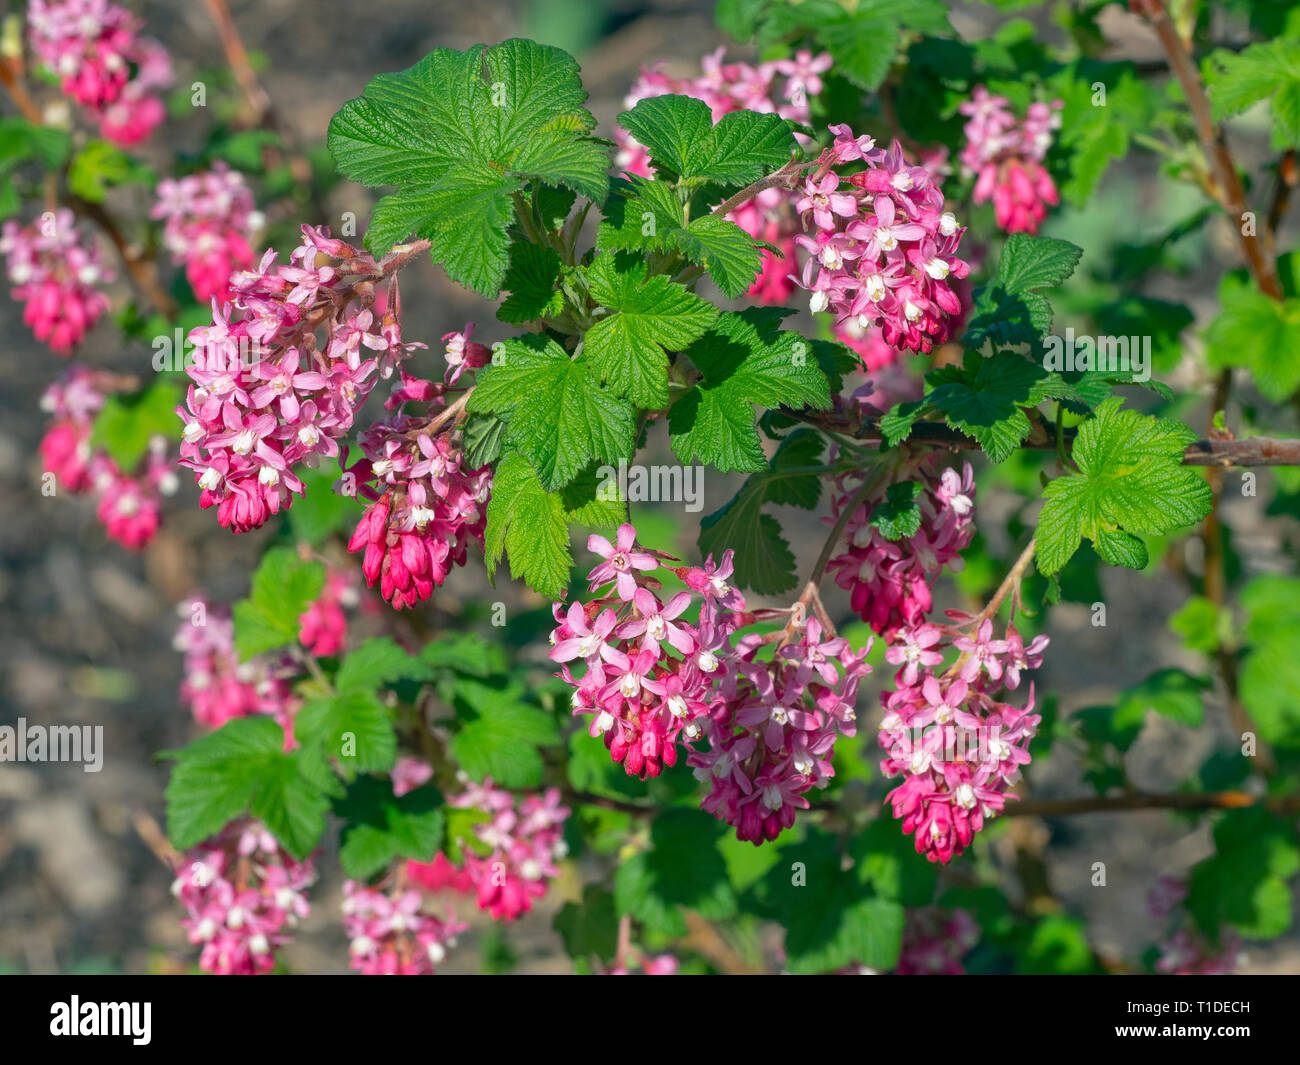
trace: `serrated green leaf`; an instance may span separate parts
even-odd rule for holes
[[[1183,425],[1121,409],[1122,400],[1115,396],[1099,406],[1095,415],[1080,427],[1071,452],[1081,473],[1058,478],[1046,487],[1037,530],[1038,563],[1044,573],[1055,573],[1066,563],[1085,536],[1096,544],[1103,531],[1158,534],[1196,523],[1208,512],[1211,502],[1211,488],[1195,470],[1181,466],[1184,449],[1196,435]],[[1105,548],[1119,558],[1119,543],[1110,539]]]
[[[450,277],[489,297],[498,294],[508,263],[506,227],[513,213],[512,197],[530,179],[564,186],[602,203],[608,190],[606,150],[588,133],[595,123],[587,111],[576,62],[562,50],[515,38],[490,48],[476,46],[464,52],[438,48],[408,70],[372,79],[362,96],[345,104],[330,122],[329,148],[342,174],[369,186],[395,186],[399,192],[380,201],[365,242],[371,252],[379,256],[412,232],[431,240],[433,258],[444,265]]]
[[[755,405],[825,408],[830,404],[829,384],[806,340],[777,328],[775,318],[760,309],[720,314],[713,327],[683,353],[701,373],[699,384],[674,402],[669,412],[669,430],[674,453],[685,463],[703,461],[722,471],[758,471],[765,463],[756,425]]]
[[[654,934],[682,936],[688,930],[682,910],[690,910],[715,921],[734,915],[737,904],[717,842],[722,833],[717,821],[701,811],[672,809],[661,814],[651,823],[651,848],[621,862],[615,872],[614,897],[618,914],[632,916]]]
[[[676,236],[678,247],[689,260],[702,266],[726,296],[735,298],[747,291],[758,275],[762,265],[760,251],[752,238],[736,224],[715,215],[706,215],[693,221]]]
[[[273,649],[295,643],[298,637],[300,616],[320,594],[325,580],[324,565],[315,561],[305,561],[291,548],[275,548],[265,554],[253,576],[250,596],[234,604],[235,647],[241,661]]]
[[[368,640],[346,656],[333,679],[337,692],[371,691],[384,684],[403,679],[422,679],[428,675],[427,667],[389,637],[376,637]]]
[[[328,798],[305,769],[303,752],[285,753],[283,729],[273,720],[265,717],[238,718],[170,755],[176,760],[166,792],[168,835],[177,849],[186,850],[219,832],[226,824],[250,810],[264,821],[283,846],[300,859],[308,856],[324,830]]]
[[[521,241],[511,245],[509,266],[502,287],[510,293],[497,310],[497,315],[500,320],[514,324],[522,324],[538,319],[555,316],[563,310],[564,297],[560,287],[561,262],[558,255],[553,249]]]
[[[987,359],[980,358],[977,353],[969,353],[962,372],[953,379],[932,389],[925,399],[945,415],[952,426],[977,440],[993,462],[999,463],[1006,459],[1031,431],[1030,423],[1022,407],[1035,404],[1034,387],[1045,375],[1044,370],[1020,356],[1008,351],[1002,351]]]
[[[716,319],[718,312],[711,304],[661,275],[647,279],[645,262],[624,259],[614,253],[599,256],[586,273],[592,297],[612,312],[596,321],[584,336],[584,352],[610,389],[643,409],[664,409],[668,403],[668,350],[680,350],[701,335]]]
[[[555,723],[545,712],[521,701],[522,688],[511,686],[499,688],[474,678],[458,678],[453,685],[453,701],[463,723],[452,740],[451,752],[460,768],[477,782],[489,776],[499,786],[511,789],[537,787],[542,783],[544,764],[539,748],[557,743],[559,736]]]
[[[585,354],[573,360],[554,341],[537,336],[506,341],[501,354],[481,372],[467,408],[473,413],[493,412],[507,421],[505,442],[527,457],[538,473],[545,491],[553,491],[563,486],[594,459],[614,463],[631,455],[634,415],[632,406],[601,383],[601,372]]]
[[[294,733],[302,744],[323,747],[326,757],[334,761],[348,773],[385,771],[391,769],[396,760],[397,744],[391,712],[369,691],[354,690],[331,696],[323,696],[308,700],[295,719]]]

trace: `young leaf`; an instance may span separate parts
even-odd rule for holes
[[[609,388],[643,409],[662,409],[668,406],[668,350],[679,350],[703,334],[717,317],[718,311],[709,303],[661,275],[646,279],[646,264],[613,253],[599,256],[586,273],[592,297],[612,312],[594,323],[584,337],[584,354],[601,374]]]
[[[669,412],[670,437],[675,454],[685,463],[705,462],[724,472],[761,470],[765,464],[756,424],[754,406],[775,407],[781,405],[822,409],[830,405],[829,383],[807,341],[777,328],[777,318],[763,310],[749,310],[739,313],[722,313],[709,331],[683,353],[702,374],[699,384],[674,402]]]
[[[361,97],[348,102],[331,120],[328,143],[339,169],[347,177],[370,186],[396,186],[398,192],[380,201],[365,240],[369,251],[379,256],[412,232],[431,240],[433,258],[444,265],[450,277],[491,298],[499,292],[508,264],[508,224],[513,214],[512,198],[530,179],[567,187],[600,203],[608,192],[607,152],[589,133],[595,122],[587,111],[576,62],[562,50],[514,38],[488,49],[478,45],[464,52],[438,48],[408,70],[373,78]]]
[[[557,343],[541,336],[529,337],[507,341],[498,360],[481,372],[467,408],[473,413],[492,412],[506,420],[505,442],[526,456],[538,473],[547,492],[563,487],[594,458],[612,463],[631,455],[634,417],[633,407],[601,383],[601,372],[585,354],[573,360]]]
[[[123,471],[133,471],[146,452],[153,437],[175,438],[178,422],[175,410],[182,398],[178,386],[169,380],[158,379],[140,394],[130,396],[118,394],[108,396],[94,422],[90,442],[91,448],[103,448]]]
[[[242,662],[261,653],[298,642],[299,617],[321,593],[325,579],[325,568],[320,562],[302,560],[291,548],[275,548],[266,553],[253,577],[250,596],[234,605],[235,648]]]
[[[973,315],[963,342],[976,349],[989,339],[996,343],[1021,343],[1032,342],[1047,334],[1052,325],[1052,309],[1046,298],[1036,291],[1040,288],[1057,286],[1070,276],[1082,255],[1082,249],[1066,241],[1017,233],[1008,237],[1000,258],[996,274],[990,282],[976,291]]]
[[[285,753],[283,729],[267,717],[238,718],[170,755],[177,761],[166,791],[168,836],[178,849],[188,849],[220,831],[226,824],[250,810],[263,819],[281,844],[298,858],[305,858],[315,846],[325,827],[324,814],[330,803],[306,765],[307,755],[300,751]]]
[[[1068,561],[1085,537],[1117,559],[1123,555],[1117,540],[1103,536],[1108,532],[1160,534],[1198,522],[1209,510],[1212,490],[1196,470],[1180,465],[1185,447],[1195,439],[1193,431],[1177,423],[1121,409],[1122,399],[1106,400],[1079,430],[1071,452],[1080,474],[1060,477],[1047,484],[1037,529],[1038,563],[1043,573],[1056,573]]]
[[[619,124],[648,149],[657,170],[662,176],[696,185],[712,182],[722,186],[744,185],[787,163],[798,148],[788,125],[777,115],[744,110],[727,113],[714,127],[709,106],[702,101],[682,95],[664,95],[640,100],[633,109],[619,115]]]
[[[305,703],[294,721],[294,735],[304,746],[323,750],[326,757],[337,762],[349,775],[355,772],[382,772],[391,769],[396,760],[397,744],[391,712],[381,703],[372,691],[353,690],[335,695],[312,698]]]

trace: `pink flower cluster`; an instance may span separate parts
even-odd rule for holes
[[[961,305],[947,278],[965,278],[970,266],[955,256],[965,230],[944,207],[944,197],[932,169],[908,164],[897,141],[888,152],[876,148],[872,137],[855,135],[847,125],[830,127],[835,138],[806,179],[795,208],[814,229],[796,240],[809,253],[797,283],[811,293],[810,306],[814,313],[832,309],[841,328],[852,318],[864,333],[877,326],[887,345],[924,353],[948,338]],[[848,163],[866,164],[845,181],[832,168]]]
[[[429,863],[407,862],[406,877],[431,892],[447,888],[466,893],[474,891],[480,908],[489,912],[493,919],[511,921],[531,910],[534,900],[545,896],[548,880],[560,873],[555,863],[568,854],[562,831],[570,810],[561,804],[559,790],[552,788],[538,795],[516,795],[495,786],[489,777],[476,784],[461,773],[463,792],[447,800],[451,807],[484,811],[490,819],[474,826],[478,850],[470,843],[463,847],[464,865],[460,870],[440,853]]]
[[[124,8],[107,0],[29,0],[27,17],[31,47],[45,67],[60,78],[62,91],[85,108],[99,124],[102,137],[125,147],[143,141],[164,120],[164,107],[156,92],[170,85],[173,79],[169,56],[158,42],[137,35],[142,23]]]
[[[37,337],[59,355],[68,356],[108,306],[107,297],[95,286],[112,280],[115,274],[103,264],[97,247],[92,241],[82,242],[72,211],[65,208],[46,213],[25,228],[10,220],[0,232],[0,253],[5,254],[7,278],[15,285],[10,295],[25,303],[23,319]]]
[[[1061,101],[1031,103],[1023,120],[1016,118],[1004,96],[990,94],[982,84],[974,89],[971,99],[962,103],[958,110],[969,118],[964,127],[966,142],[960,157],[966,176],[975,176],[974,201],[981,204],[992,198],[998,226],[1010,233],[1021,232],[1035,234],[1046,215],[1047,206],[1059,203],[1057,189],[1042,163],[1052,142],[1054,130],[1061,126]]]
[[[896,975],[965,975],[962,959],[979,943],[980,928],[969,912],[959,909],[948,910],[938,907],[924,907],[907,911],[899,959],[894,971]]]
[[[796,603],[790,625],[781,635],[772,660],[758,660],[757,653],[768,640],[755,632],[739,639],[733,665],[722,678],[705,728],[710,750],[690,753],[688,760],[698,778],[712,787],[700,806],[737,830],[737,839],[760,845],[793,825],[796,810],[810,807],[805,794],[814,787],[825,788],[834,774],[831,761],[836,737],[856,735],[855,703],[860,680],[872,671],[865,661],[869,645],[856,655],[846,638],[826,634],[822,619],[802,617],[804,606]]]
[[[490,468],[468,469],[455,425],[456,411],[444,404],[445,386],[404,374],[386,406],[396,412],[368,428],[358,439],[365,457],[348,469],[357,479],[361,496],[374,501],[365,511],[348,543],[349,552],[363,552],[362,568],[369,587],[379,581],[382,597],[398,610],[428,599],[454,566],[464,566],[471,542],[482,548],[492,473]],[[468,341],[472,326],[463,334],[448,334],[448,377],[456,380],[467,366],[482,366],[486,361],[476,349],[488,350]],[[428,413],[416,417],[402,411],[407,402],[430,404]]]
[[[702,59],[702,74],[694,78],[672,78],[656,68],[643,69],[624,103],[629,109],[642,99],[667,94],[687,95],[709,104],[715,124],[726,113],[743,110],[772,113],[805,125],[811,121],[809,99],[823,90],[822,75],[833,63],[827,52],[815,56],[803,50],[791,58],[764,63],[755,67],[742,62],[725,63],[723,47]],[[727,216],[748,233],[781,249],[779,255],[765,250],[762,254],[762,270],[748,294],[762,304],[783,305],[794,288],[788,275],[794,256],[798,221],[788,191],[775,188],[765,190]],[[614,136],[619,147],[615,162],[624,172],[646,176],[653,174],[647,150],[621,127]]]
[[[635,952],[630,960],[622,962],[616,961],[613,966],[603,971],[600,975],[677,975],[681,966],[677,958],[669,954],[653,956]]]
[[[177,411],[184,423],[181,463],[195,471],[203,508],[217,506],[219,522],[238,534],[260,526],[305,490],[294,467],[339,454],[338,439],[349,431],[378,374],[387,378],[415,345],[403,344],[397,312],[383,309],[374,286],[386,275],[390,259],[378,264],[364,252],[329,236],[327,229],[303,226],[304,242],[291,254],[291,265],[276,265],[274,249],[267,252],[256,269],[232,274],[233,308],[214,309],[213,325],[192,330],[188,337],[197,349],[187,371],[192,380],[185,406]],[[324,328],[323,346],[317,335]]]
[[[716,566],[711,557],[703,568],[670,567],[688,586],[665,602],[655,593],[662,586],[652,573],[671,556],[637,547],[635,527],[627,523],[619,527],[615,544],[598,535],[589,536],[588,549],[604,560],[587,574],[592,602],[553,605],[557,625],[551,635],[550,659],[562,665],[561,677],[574,688],[573,713],[590,716],[589,735],[602,737],[613,758],[630,776],[653,777],[677,762],[677,744],[702,738],[714,696],[714,685],[731,656],[730,636],[737,623],[732,611],[744,609],[744,598],[726,582],[732,571],[731,551]],[[697,596],[701,599],[697,624],[684,616]],[[569,663],[580,662],[586,667],[582,677],[575,677]]]
[[[321,594],[299,617],[300,632],[299,639],[303,646],[315,657],[327,657],[336,655],[343,649],[347,635],[347,621],[344,608],[358,606],[359,596],[352,572],[327,568],[326,581]]]
[[[415,889],[397,890],[388,893],[348,880],[344,885],[343,918],[344,929],[350,941],[351,967],[366,975],[433,975],[437,964],[444,960],[448,949],[456,947],[456,936],[468,927],[449,912],[446,920],[421,912],[423,900],[421,893]]]
[[[151,541],[160,525],[163,496],[173,494],[179,486],[169,451],[170,441],[159,434],[153,437],[136,471],[124,472],[106,451],[91,446],[94,419],[104,402],[105,375],[75,365],[42,396],[42,409],[55,418],[39,445],[45,469],[54,475],[57,482],[74,495],[92,491],[97,497],[96,513],[108,536],[131,550],[140,550]]]
[[[180,695],[198,723],[208,729],[219,728],[231,719],[258,714],[274,716],[290,733],[292,712],[297,708],[291,685],[296,670],[287,659],[269,655],[256,656],[246,662],[240,662],[234,646],[234,627],[229,610],[195,597],[180,604],[176,611],[183,619],[174,637],[173,646],[184,655],[183,678]]]
[[[1188,894],[1186,883],[1171,877],[1161,877],[1148,895],[1148,908],[1152,921],[1166,927],[1166,933],[1158,945],[1159,953],[1155,966],[1158,972],[1177,975],[1230,975],[1245,961],[1242,939],[1235,931],[1225,928],[1220,930],[1219,943],[1212,944],[1186,920],[1186,911],[1179,911]]]
[[[874,631],[891,638],[902,629],[916,627],[932,607],[931,586],[944,567],[958,571],[962,565],[960,554],[973,539],[974,477],[968,462],[960,473],[950,468],[937,473],[922,470],[915,478],[923,487],[916,501],[921,513],[921,525],[913,536],[891,541],[869,522],[874,511],[884,500],[884,494],[861,502],[844,530],[845,550],[827,565],[837,585],[850,593],[851,606]],[[853,492],[842,484],[842,493],[834,498],[828,524],[834,524]]]
[[[248,236],[261,228],[263,221],[242,175],[218,160],[211,170],[159,182],[157,189],[158,200],[151,212],[151,217],[165,220],[164,243],[177,263],[184,263],[188,280],[198,300],[204,304],[213,299],[224,304],[232,298],[228,283],[232,272],[252,267],[254,259]]]
[[[186,853],[171,889],[189,914],[182,922],[192,944],[201,944],[200,966],[207,972],[222,975],[263,975],[271,972],[276,964],[275,949],[289,942],[289,931],[310,912],[306,892],[317,877],[311,860],[296,862],[262,825],[244,821],[229,824],[221,833]]]
[[[1004,639],[994,639],[992,620],[965,617],[949,612],[969,629],[925,623],[903,631],[887,653],[887,660],[900,667],[895,677],[896,689],[881,693],[885,712],[877,739],[888,755],[880,762],[883,774],[905,778],[886,797],[906,833],[914,833],[917,852],[943,864],[961,853],[985,823],[1003,810],[1011,789],[1030,760],[1028,746],[1042,718],[1033,712],[1033,685],[1023,709],[997,699],[996,694],[1019,688],[1022,671],[1039,668],[1048,640],[1040,635],[1026,645],[1010,623]],[[944,654],[951,647],[960,653],[951,668],[940,672]]]

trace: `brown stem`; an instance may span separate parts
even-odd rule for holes
[[[1223,791],[1206,793],[1138,794],[1054,800],[1032,800],[1008,804],[1002,815],[1008,817],[1053,817],[1102,812],[1122,812],[1156,809],[1169,809],[1197,811],[1238,809],[1259,806],[1278,814],[1300,813],[1300,795],[1264,798],[1240,791]]]
[[[1149,19],[1167,55],[1170,67],[1181,86],[1190,108],[1201,146],[1214,175],[1218,202],[1231,217],[1238,232],[1242,251],[1260,289],[1271,298],[1282,301],[1283,293],[1272,254],[1255,235],[1242,232],[1242,217],[1247,210],[1245,190],[1221,131],[1214,124],[1211,107],[1195,63],[1179,36],[1166,8],[1165,0],[1134,0],[1134,6]],[[1266,240],[1271,232],[1265,227]]]
[[[248,125],[257,126],[263,121],[270,107],[269,98],[260,85],[233,17],[225,0],[204,0],[204,4],[215,26],[229,65],[244,96]]]
[[[795,178],[802,164],[792,160],[780,169],[739,191],[712,210],[711,214],[723,217],[766,189],[778,187],[793,188]]]
[[[129,242],[103,204],[94,203],[69,195],[66,201],[75,213],[91,219],[100,227],[113,245],[123,265],[139,293],[156,312],[170,319],[178,313],[177,304],[159,282],[156,259],[142,253],[140,249]]]
[[[18,62],[0,58],[0,81],[24,117],[30,122],[36,125],[43,125],[43,119],[39,109],[29,96],[19,74]]]

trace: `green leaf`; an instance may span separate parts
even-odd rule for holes
[[[913,536],[920,527],[922,516],[918,500],[925,488],[919,483],[910,481],[892,483],[887,488],[885,501],[879,503],[872,509],[868,524],[880,530],[881,534],[888,540],[901,540]]]
[[[880,864],[843,870],[837,840],[818,830],[811,830],[806,842],[781,847],[781,859],[754,889],[760,914],[781,923],[786,928],[785,949],[788,970],[796,974],[833,972],[855,963],[865,965],[881,973],[895,968],[901,945],[904,912],[902,904],[875,891],[863,881],[880,879],[888,890],[897,890]]]
[[[1151,710],[1179,724],[1194,728],[1200,726],[1204,718],[1204,707],[1202,693],[1211,686],[1204,678],[1194,676],[1181,669],[1169,668],[1152,673],[1139,684],[1121,693],[1116,699],[1116,716],[1119,721],[1141,723],[1147,711]]]
[[[168,836],[178,849],[185,850],[216,834],[229,822],[249,811],[262,819],[281,844],[299,859],[305,858],[316,845],[325,828],[325,813],[329,803],[302,751],[284,752],[284,732],[274,720],[264,717],[235,719],[171,755],[176,761],[166,792]]]
[[[776,519],[761,510],[767,504],[796,505],[811,511],[820,500],[823,477],[800,469],[819,462],[825,444],[819,433],[810,429],[799,429],[787,436],[779,446],[768,469],[749,478],[734,498],[723,507],[702,520],[699,538],[700,553],[719,559],[728,548],[735,551],[733,581],[739,586],[763,594],[775,594],[789,590],[796,585],[795,559]]]
[[[766,309],[752,309],[739,313],[722,313],[710,330],[683,353],[702,374],[697,386],[678,398],[669,410],[669,431],[674,452],[683,463],[705,462],[723,472],[761,470],[765,464],[756,424],[754,406],[775,407],[781,405],[824,409],[830,405],[829,383],[807,341],[777,328],[779,319]]]
[[[710,920],[724,920],[736,913],[736,900],[718,844],[722,831],[717,821],[699,810],[673,809],[660,814],[651,824],[651,849],[635,854],[620,863],[615,873],[614,896],[617,913],[632,916],[654,935],[682,936],[688,930],[682,910],[691,910]]]
[[[345,658],[333,680],[337,692],[372,691],[381,685],[403,679],[424,679],[428,674],[427,666],[420,658],[414,657],[389,637],[375,637],[365,642]]]
[[[331,119],[328,144],[342,174],[369,186],[395,186],[399,191],[379,202],[365,242],[372,254],[381,255],[412,232],[431,240],[433,259],[446,267],[449,277],[490,298],[498,293],[508,268],[508,224],[513,215],[512,197],[529,179],[564,186],[601,203],[608,192],[607,151],[589,133],[595,122],[587,111],[576,62],[562,50],[515,38],[488,49],[478,45],[464,52],[438,48],[408,70],[372,79],[362,96],[349,102]]]
[[[606,253],[598,257],[586,273],[592,297],[612,312],[596,321],[584,336],[584,352],[611,390],[643,409],[661,409],[668,406],[668,350],[680,350],[703,333],[716,320],[718,312],[711,304],[662,276],[646,277],[646,263]]]
[[[441,635],[421,649],[420,660],[431,667],[451,670],[455,672],[482,678],[504,671],[506,667],[506,660],[500,645],[488,641],[478,634],[471,632],[449,633]]]
[[[1201,932],[1213,940],[1218,938],[1221,925],[1227,924],[1249,939],[1272,939],[1290,928],[1292,900],[1286,881],[1300,869],[1300,850],[1296,846],[1294,825],[1259,807],[1225,812],[1214,827],[1215,854],[1193,867],[1188,886],[1187,906]]]
[[[300,616],[320,594],[325,582],[325,568],[320,562],[304,560],[291,548],[273,548],[265,554],[253,576],[250,596],[234,604],[235,647],[242,662],[264,652],[295,643],[298,638]]]
[[[175,411],[182,398],[179,387],[171,381],[158,379],[142,392],[133,395],[119,394],[109,395],[94,422],[90,442],[91,448],[103,448],[123,472],[132,472],[148,450],[150,442],[155,436],[161,436],[170,441],[176,439],[179,422]]]
[[[584,885],[581,903],[566,902],[555,917],[554,926],[564,942],[565,952],[574,959],[588,958],[593,955],[606,965],[614,959],[617,948],[617,918],[613,897],[609,892],[595,884]]]
[[[523,687],[511,685],[499,689],[474,678],[458,678],[453,685],[453,702],[463,723],[451,742],[452,754],[460,768],[477,782],[488,776],[499,786],[510,789],[538,787],[542,783],[544,766],[539,748],[560,742],[555,722],[540,709],[522,702]]]
[[[1017,233],[1007,238],[996,273],[989,283],[976,291],[974,311],[963,342],[976,349],[990,339],[995,343],[1030,343],[1047,334],[1052,325],[1052,309],[1047,300],[1036,291],[1040,288],[1057,286],[1070,276],[1082,255],[1082,249],[1066,241]]]
[[[936,386],[927,396],[927,401],[944,414],[951,425],[975,439],[993,462],[1001,463],[1014,451],[1030,432],[1031,425],[1022,407],[1036,405],[1035,385],[1046,375],[1042,369],[1021,356],[1009,351],[1001,351],[985,360],[975,352],[968,352],[962,371],[952,375],[955,379]]]
[[[1186,426],[1121,409],[1122,400],[1116,397],[1101,403],[1094,416],[1080,427],[1071,452],[1080,474],[1056,478],[1044,490],[1045,502],[1037,522],[1038,567],[1047,574],[1059,571],[1086,536],[1100,549],[1103,532],[1162,534],[1198,522],[1211,508],[1211,489],[1197,471],[1180,465],[1185,447],[1196,437]],[[1105,549],[1114,557],[1124,556],[1113,538],[1106,540]]]
[[[505,442],[528,458],[548,493],[565,485],[594,458],[609,463],[628,458],[633,450],[634,407],[601,383],[601,370],[584,354],[573,360],[554,341],[539,335],[507,341],[493,363],[481,371],[467,408],[474,413],[492,412],[506,420]]]
[[[735,223],[715,215],[709,214],[694,220],[676,236],[678,246],[689,260],[704,267],[722,292],[730,298],[736,298],[746,292],[758,276],[762,264],[759,247],[750,236]]]
[[[143,179],[148,172],[118,148],[104,140],[92,139],[86,143],[73,158],[68,170],[67,178],[69,189],[83,199],[93,203],[102,203],[111,187],[120,185],[135,178]]]
[[[660,251],[673,245],[683,226],[683,205],[674,188],[664,181],[648,179],[637,175],[619,179],[605,207],[604,219],[598,228],[596,246],[599,251],[620,250],[637,250]]]
[[[385,869],[396,859],[403,858],[423,862],[431,861],[442,845],[444,826],[443,798],[438,790],[430,786],[419,787],[399,797],[394,794],[391,779],[361,776],[350,785],[345,796],[334,805],[334,812],[345,821],[341,834],[340,861],[346,877],[364,880]]]
[[[305,703],[294,722],[294,734],[303,745],[323,749],[327,757],[336,761],[347,773],[388,771],[396,762],[397,742],[391,713],[372,692],[354,690],[336,695],[313,698]]]
[[[546,317],[554,317],[563,310],[564,296],[560,288],[561,263],[558,254],[550,248],[524,242],[517,242],[510,246],[509,266],[502,286],[510,293],[498,308],[497,315],[500,320],[514,324],[522,324]]]
[[[1206,355],[1212,367],[1219,368],[1242,366],[1250,370],[1261,393],[1274,402],[1283,402],[1300,387],[1300,296],[1279,301],[1268,298],[1249,278],[1236,274],[1228,274],[1220,282],[1218,298],[1222,311],[1208,327]]]
[[[471,415],[462,426],[463,444],[466,468],[477,470],[494,462],[500,456],[504,440],[506,424],[503,420],[493,415]]]
[[[1218,121],[1240,113],[1259,101],[1272,97],[1273,147],[1281,149],[1300,145],[1300,39],[1280,39],[1251,45],[1236,53],[1221,49],[1213,53],[1208,62],[1208,87],[1214,119]]]
[[[573,562],[569,547],[568,525],[561,495],[547,492],[527,459],[518,452],[511,451],[504,454],[494,474],[492,494],[488,506],[485,536],[485,556],[489,577],[493,577],[502,556],[508,554],[512,576],[525,582],[540,594],[552,599],[559,599],[567,587]]]
[[[798,148],[788,125],[780,116],[744,110],[727,113],[714,127],[709,106],[702,101],[687,96],[667,95],[646,98],[618,117],[619,124],[648,149],[659,173],[694,184],[746,185],[787,163]]]

